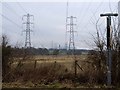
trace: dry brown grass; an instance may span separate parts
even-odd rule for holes
[[[14,62],[12,66],[12,70],[10,74],[8,76],[8,80],[11,84],[11,82],[28,83],[30,82],[34,84],[33,86],[35,86],[36,83],[38,86],[43,84],[46,85],[50,85],[54,83],[56,84],[57,83],[63,84],[63,86],[66,85],[74,86],[74,84],[80,84],[78,85],[84,84],[88,84],[86,85],[93,84],[98,84],[99,82],[99,80],[103,80],[98,78],[101,76],[103,79],[104,77],[102,77],[102,73],[101,74],[96,70],[92,67],[91,63],[88,63],[86,59],[87,59],[87,56],[81,55],[80,56],[76,56],[77,61],[78,59],[78,64],[83,68],[83,72],[81,69],[77,68],[77,77],[75,77],[74,72],[74,60],[72,56],[40,56],[36,56],[32,59],[23,61],[21,66],[17,67],[19,60]],[[37,60],[36,64],[36,68],[34,68],[35,62],[35,60]]]
[[[31,69],[34,68],[35,61],[37,61],[36,68],[38,68],[42,65],[55,63],[55,62],[59,64],[64,65],[67,69],[72,70],[73,64],[74,64],[74,60],[73,56],[62,55],[60,56],[44,55],[45,56],[37,55],[39,56],[34,56],[33,59],[29,60],[22,61],[23,65],[23,67],[27,69]],[[76,55],[76,59],[78,60],[78,64],[82,66],[83,68],[87,68],[84,66],[86,66],[86,62],[85,61],[87,56],[85,55]],[[17,58],[19,59],[14,62],[12,66],[13,66],[15,69],[18,64],[20,60],[19,60],[21,58]]]

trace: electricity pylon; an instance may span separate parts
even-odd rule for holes
[[[69,44],[68,49],[71,50],[72,50],[72,54],[74,54],[75,46],[74,37],[74,33],[77,31],[74,31],[74,26],[77,24],[72,23],[75,21],[73,20],[77,18],[72,16],[66,18],[69,19],[69,24],[66,25],[69,25],[69,31],[68,31],[70,36],[69,37]]]
[[[74,31],[74,26],[77,24],[74,24],[74,19],[76,19],[76,17],[71,16],[66,18],[70,20],[66,20],[69,21],[69,24],[66,25],[69,25],[69,31],[68,31],[70,36],[69,39],[69,47],[68,45],[70,53],[72,54],[75,61],[74,65],[75,75],[75,79],[77,76],[77,65],[83,72],[83,70],[79,64],[78,65],[78,60],[76,59],[75,52],[75,46],[74,37],[74,33],[77,31]]]
[[[25,44],[25,48],[30,48],[31,46],[31,31],[32,31],[31,27],[32,29],[31,24],[33,25],[33,24],[30,19],[31,19],[32,16],[34,20],[34,16],[29,14],[29,12],[27,15],[23,15],[22,21],[23,20],[24,22],[24,20],[26,21],[22,24],[24,25],[25,24],[25,28],[24,32],[26,33]]]

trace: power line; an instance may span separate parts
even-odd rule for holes
[[[95,15],[98,11],[98,10],[101,6],[103,4],[103,0],[98,6],[95,11],[94,13],[93,11],[93,14],[88,21],[88,23],[82,27],[85,28],[86,28],[87,24],[88,25],[90,21],[93,17],[94,15],[95,17]],[[104,10],[105,10],[105,9],[104,8]],[[100,18],[100,17],[99,16],[99,18]]]
[[[17,3],[22,10],[27,14],[27,12],[18,1]]]
[[[15,16],[15,13],[17,17],[21,18],[21,17],[17,12],[16,14],[16,10],[15,12],[11,7],[11,6],[6,3],[4,5],[7,9],[12,11],[12,13],[13,11]]]
[[[86,12],[91,8],[89,8],[91,4],[91,3],[92,2],[88,3],[88,5],[86,9],[87,10],[83,10],[85,11],[83,14],[83,18],[82,16],[80,21],[83,21],[83,20],[87,14],[84,13]],[[80,23],[81,23],[82,22],[80,22]]]
[[[0,13],[1,16],[7,20],[15,25],[19,28],[23,28],[20,26],[16,23],[4,15]]]

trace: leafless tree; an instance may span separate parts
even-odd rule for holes
[[[92,53],[91,51],[91,55],[89,57],[90,60],[91,58],[93,66],[102,73],[105,74],[105,73],[107,69],[106,61],[107,59],[106,54],[107,50],[105,49],[107,49],[106,44],[106,35],[104,35],[101,33],[101,29],[102,30],[98,24],[99,20],[97,20],[96,24],[95,22],[96,32],[96,36],[94,35],[92,35],[94,40],[93,40],[96,47],[96,48]],[[111,30],[111,40],[112,56],[112,80],[113,82],[111,83],[115,84],[119,82],[120,82],[120,76],[119,78],[120,74],[120,48],[119,48],[120,46],[119,37],[120,39],[119,34],[119,30],[118,26],[120,25],[116,24],[116,21],[113,17],[112,22],[113,20],[113,26],[111,28],[112,32]]]

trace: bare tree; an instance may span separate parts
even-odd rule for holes
[[[10,59],[11,51],[11,46],[8,45],[8,39],[6,35],[2,35],[2,73],[3,81],[6,81],[7,80],[6,77],[9,72],[11,63]]]
[[[96,48],[92,53],[91,51],[91,55],[89,57],[90,60],[92,60],[92,65],[100,72],[98,73],[103,73],[105,76],[106,74],[107,67],[106,62],[106,58],[107,60],[106,54],[107,50],[106,49],[106,41],[105,39],[106,35],[103,35],[101,32],[102,29],[101,28],[98,24],[99,20],[97,20],[96,24],[95,22],[96,32],[96,36],[92,35],[94,40],[93,40],[96,47]],[[113,26],[111,28],[112,32],[111,33],[111,40],[112,56],[112,82],[114,85],[119,82],[120,82],[120,76],[119,78],[120,74],[120,51],[119,46],[120,48],[119,39],[119,34],[118,23],[117,25],[114,18],[113,20]]]

